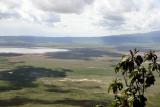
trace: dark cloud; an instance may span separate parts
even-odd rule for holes
[[[95,1],[93,0],[45,0],[40,2],[39,0],[33,0],[33,2],[32,0],[33,4],[43,11],[55,12],[60,13],[77,13],[77,14],[81,13],[84,9],[86,5],[89,5],[93,3]]]
[[[103,16],[102,20],[100,20],[99,24],[102,26],[109,28],[107,29],[113,29],[111,30],[116,29],[122,28],[120,27],[125,23],[125,19],[122,15],[118,15],[114,14],[113,15],[109,15]]]
[[[13,18],[19,18],[20,17],[19,14],[15,13],[17,12],[11,12],[13,13],[7,12],[9,13],[0,13],[0,19],[4,19]]]

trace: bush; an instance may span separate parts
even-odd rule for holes
[[[128,55],[123,55],[121,61],[117,64],[115,68],[116,78],[110,85],[108,88],[108,92],[112,91],[115,97],[114,96],[114,101],[112,102],[111,107],[145,107],[147,99],[147,98],[145,95],[145,90],[155,83],[155,77],[153,73],[155,71],[157,71],[160,76],[160,64],[157,63],[157,58],[158,58],[154,51],[151,51],[144,53],[144,55],[139,54],[139,51],[135,49],[134,50],[130,50],[130,54]],[[121,79],[117,78],[120,77]]]

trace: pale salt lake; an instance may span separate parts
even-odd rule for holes
[[[63,52],[70,51],[68,49],[64,49],[50,48],[39,47],[27,48],[6,48],[0,47],[0,53],[8,53],[23,54],[42,54],[50,52]]]

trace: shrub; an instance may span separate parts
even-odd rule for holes
[[[114,96],[114,101],[112,102],[111,107],[145,107],[147,99],[147,98],[145,95],[146,89],[154,85],[155,81],[154,71],[157,71],[160,76],[160,64],[157,63],[157,58],[158,58],[154,51],[151,51],[144,53],[144,55],[139,54],[139,51],[136,49],[132,50],[131,49],[129,55],[123,55],[121,61],[117,64],[115,68],[116,78],[110,85],[108,88],[108,92],[112,91],[115,97]]]

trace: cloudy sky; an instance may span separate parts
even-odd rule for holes
[[[0,0],[0,36],[4,36],[6,35],[13,36],[11,35],[18,36],[23,35],[46,36],[103,36],[117,34],[135,33],[155,31],[160,29],[160,0]]]

